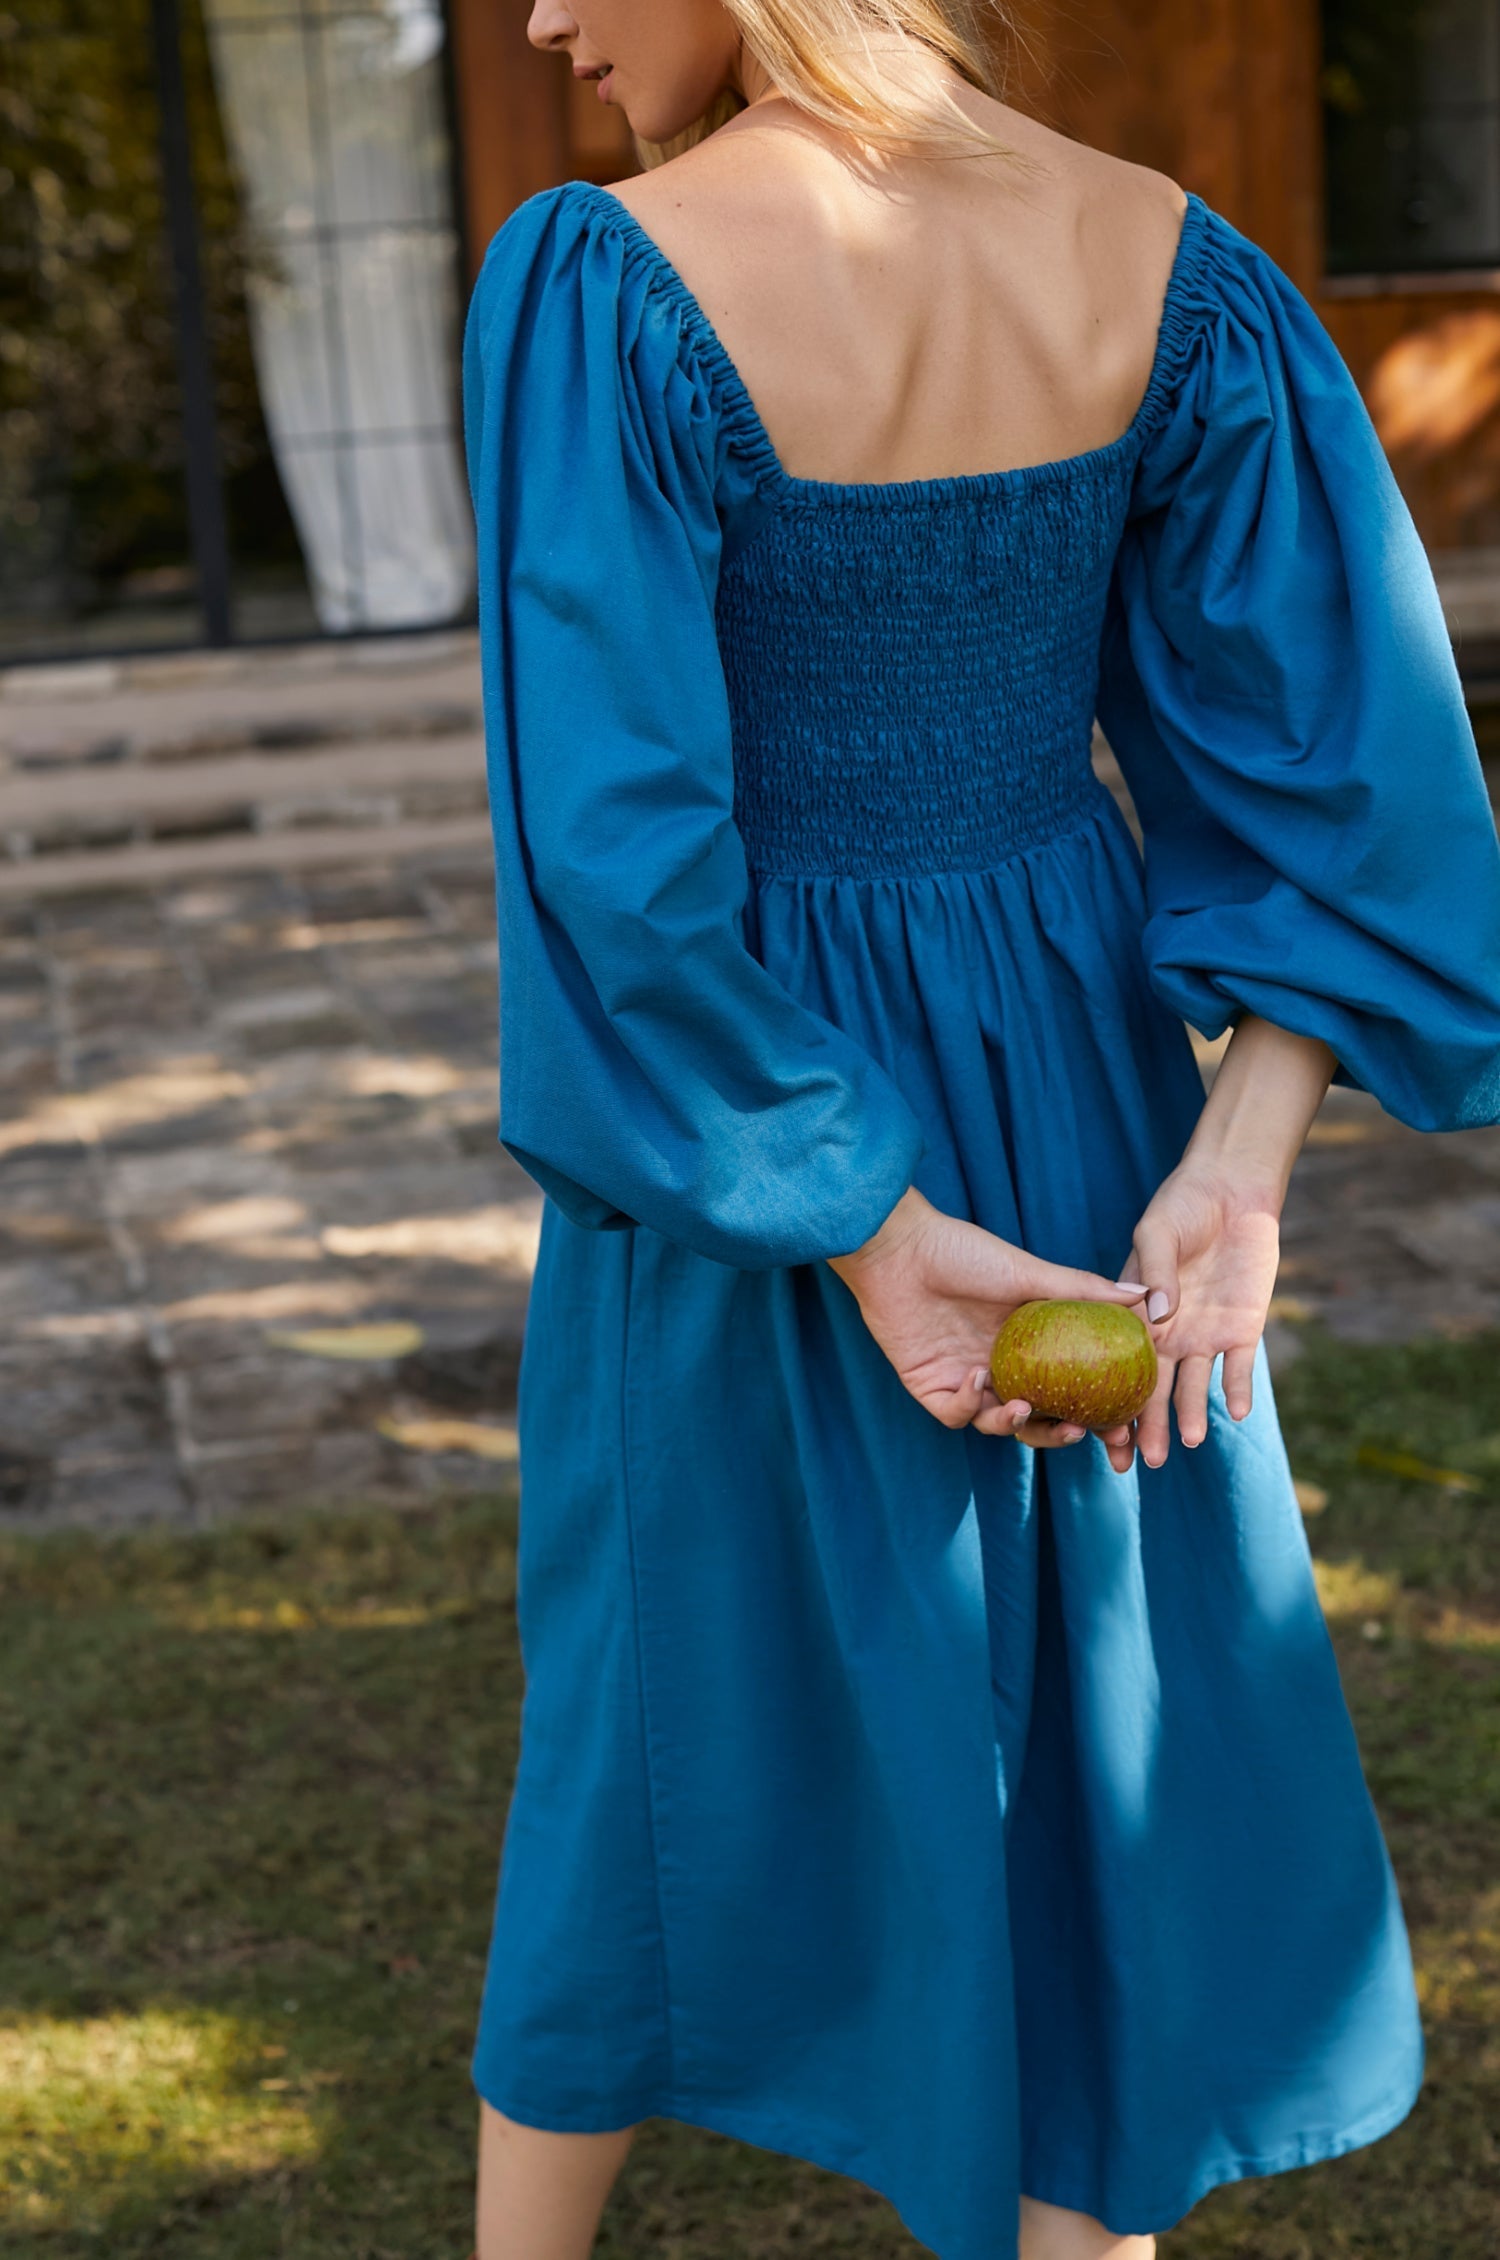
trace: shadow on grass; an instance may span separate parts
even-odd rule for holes
[[[513,1619],[515,1501],[503,1493],[414,1513],[307,1517],[195,1537],[61,1538],[0,1546],[0,1778],[7,1784],[0,1863],[0,2091],[17,2100],[0,2147],[6,2260],[450,2260],[469,2254],[474,2103],[467,2072],[523,1687]],[[1492,2244],[1500,2081],[1491,2038],[1500,2009],[1500,1581],[1490,1537],[1500,1494],[1500,1341],[1352,1350],[1308,1328],[1304,1355],[1276,1385],[1294,1467],[1330,1493],[1311,1530],[1341,1667],[1413,1926],[1431,2051],[1427,2092],[1402,2130],[1346,2160],[1215,2193],[1161,2247],[1167,2260],[1477,2260]],[[644,2128],[600,2233],[599,2260],[759,2260],[811,2252],[906,2260],[920,2252],[886,2204],[854,2181],[677,2124]],[[1481,1491],[1455,1495],[1359,1467],[1361,1440],[1477,1475]]]

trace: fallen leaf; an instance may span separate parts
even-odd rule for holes
[[[517,1456],[517,1437],[514,1425],[499,1427],[459,1418],[400,1419],[388,1415],[376,1424],[379,1433],[410,1450],[429,1453],[457,1452],[499,1461],[513,1461]]]
[[[425,1339],[422,1327],[410,1322],[389,1322],[302,1331],[273,1331],[266,1336],[269,1344],[309,1355],[352,1361],[384,1362],[409,1354],[422,1346]]]
[[[1408,1454],[1384,1451],[1370,1445],[1361,1445],[1354,1454],[1356,1464],[1416,1481],[1427,1482],[1451,1489],[1476,1492],[1482,1489],[1480,1482],[1468,1473],[1433,1465]]]
[[[1304,1516],[1314,1516],[1322,1513],[1328,1505],[1328,1494],[1326,1490],[1310,1481],[1294,1478],[1294,1486],[1299,1507]]]

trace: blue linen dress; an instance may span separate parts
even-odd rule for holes
[[[492,2106],[538,2128],[599,2131],[667,2115],[846,2172],[881,2190],[940,2260],[1015,2260],[1018,2192],[1092,2213],[1120,2235],[1168,2228],[1212,2185],[1333,2157],[1392,2128],[1416,2096],[1423,2054],[1403,1919],[1319,1607],[1262,1348],[1250,1417],[1230,1420],[1216,1368],[1205,1442],[1117,1474],[1096,1437],[1052,1454],[939,1424],[902,1388],[825,1257],[853,1249],[914,1181],[932,1202],[1056,1261],[1118,1274],[1142,1208],[1179,1157],[1203,1098],[1184,1018],[1213,1038],[1244,1008],[1331,1043],[1339,1075],[1420,1129],[1500,1120],[1500,855],[1430,568],[1364,408],[1327,331],[1266,253],[1190,196],[1147,389],[1128,431],[1078,457],[972,476],[846,485],[789,476],[708,319],[651,237],[609,191],[574,180],[523,203],[492,243],[468,324],[465,372],[501,939],[501,1141],[547,1193],[520,1379],[520,1629],[527,1686],[473,2075]],[[1089,759],[1097,711],[1142,812],[1145,862]]]

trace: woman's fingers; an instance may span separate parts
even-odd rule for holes
[[[1192,1355],[1179,1360],[1174,1396],[1179,1434],[1184,1446],[1195,1447],[1205,1439],[1208,1429],[1208,1394],[1214,1359],[1208,1356]]]
[[[1116,1472],[1125,1473],[1129,1471],[1135,1455],[1135,1431],[1131,1428],[1124,1431],[1122,1436],[1117,1432],[1109,1432],[1105,1437],[1106,1453],[1111,1466]]]
[[[924,1397],[927,1407],[947,1427],[957,1429],[970,1425],[976,1418],[984,1402],[988,1380],[987,1374],[983,1368],[971,1368],[960,1385],[950,1393]]]
[[[1014,1434],[1031,1412],[1030,1404],[1022,1400],[1010,1400],[1002,1403],[997,1400],[988,1367],[972,1368],[964,1385],[951,1399],[945,1424],[956,1427],[972,1426],[987,1434],[1006,1436]]]
[[[1059,1421],[1043,1416],[1035,1416],[1019,1424],[1014,1432],[1020,1440],[1035,1449],[1058,1448],[1081,1442],[1088,1431],[1075,1423]],[[1127,1472],[1132,1463],[1135,1445],[1133,1428],[1127,1424],[1106,1430],[1094,1431],[1104,1443],[1111,1466],[1118,1472]]]
[[[972,1423],[982,1433],[1005,1437],[1018,1434],[1024,1422],[1030,1418],[1032,1407],[1024,1400],[997,1401],[987,1372],[982,1375],[984,1385],[980,1392],[981,1403]]]
[[[1005,1404],[988,1407],[979,1414],[973,1424],[982,1433],[1005,1438],[1019,1435],[1030,1415],[1030,1407],[1022,1402],[1010,1401]]]
[[[1167,1457],[1170,1444],[1170,1425],[1169,1408],[1176,1368],[1174,1361],[1158,1353],[1158,1380],[1151,1398],[1138,1417],[1136,1425],[1136,1444],[1142,1458],[1152,1468],[1160,1467]]]
[[[1051,1448],[1080,1442],[1088,1431],[1078,1423],[1066,1422],[1048,1416],[1032,1415],[1016,1431],[1020,1439],[1035,1448]]]
[[[1178,1268],[1178,1246],[1173,1233],[1155,1224],[1148,1214],[1137,1226],[1126,1271],[1128,1280],[1144,1282],[1148,1291],[1145,1315],[1153,1325],[1177,1312],[1181,1298]]]
[[[1242,1420],[1251,1410],[1253,1398],[1253,1376],[1256,1353],[1256,1346],[1231,1348],[1224,1353],[1222,1379],[1224,1394],[1229,1412],[1234,1419]]]
[[[1056,1265],[1032,1259],[1023,1264],[1017,1284],[1022,1292],[1021,1299],[1070,1300],[1103,1300],[1125,1305],[1140,1301],[1147,1290],[1145,1284],[1132,1274],[1121,1280],[1111,1281],[1094,1272]]]

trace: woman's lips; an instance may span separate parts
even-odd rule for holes
[[[613,66],[596,82],[598,98],[603,101],[608,100],[608,90],[613,76]]]

